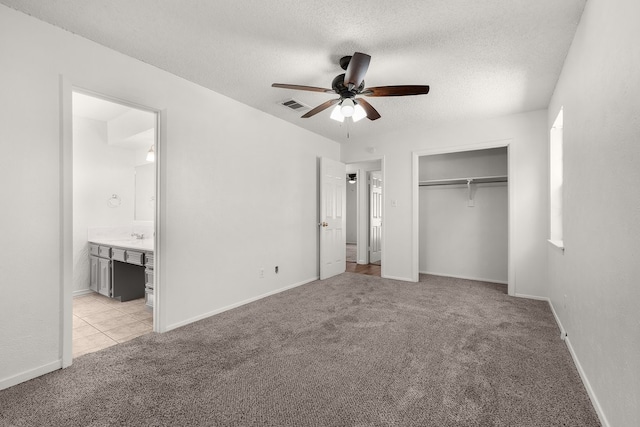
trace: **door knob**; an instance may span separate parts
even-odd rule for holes
[[[326,222],[322,222],[317,225],[319,225],[323,227],[327,227],[329,224]]]

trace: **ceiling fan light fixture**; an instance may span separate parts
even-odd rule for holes
[[[354,110],[354,112],[352,118],[353,122],[357,122],[362,119],[368,116],[366,112],[362,106],[358,104],[356,104]]]
[[[366,87],[364,79],[369,67],[371,56],[361,52],[356,52],[350,56],[345,56],[340,59],[340,67],[347,72],[334,77],[330,89],[320,87],[292,84],[273,83],[271,87],[308,91],[312,92],[335,93],[340,97],[326,101],[304,114],[300,118],[309,118],[337,104],[337,108],[332,111],[331,118],[343,123],[345,118],[351,117],[354,123],[366,117],[373,122],[381,117],[377,110],[363,98],[354,99],[359,95],[370,97],[394,97],[420,95],[429,94],[429,85],[402,85],[371,87]]]
[[[336,105],[336,106],[332,111],[330,118],[337,121],[342,122],[344,122],[345,116],[342,114],[340,105]]]
[[[348,98],[344,99],[340,105],[341,107],[340,111],[344,117],[352,117],[355,111],[355,104],[352,99]]]

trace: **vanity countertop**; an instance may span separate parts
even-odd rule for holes
[[[89,244],[90,243],[101,245],[121,248],[149,252],[154,252],[154,238],[136,239],[126,239],[118,240],[102,238],[94,239],[89,240]]]

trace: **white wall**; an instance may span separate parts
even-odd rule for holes
[[[69,302],[61,290],[72,286],[62,284],[62,271],[70,269],[71,259],[62,264],[61,251],[67,236],[61,235],[61,178],[64,170],[61,166],[61,76],[74,86],[163,111],[162,135],[159,148],[161,173],[160,272],[160,316],[156,319],[163,329],[171,328],[255,297],[318,277],[317,200],[317,156],[339,158],[338,144],[251,108],[158,69],[0,5],[0,81],[2,93],[0,105],[1,128],[0,184],[2,199],[10,201],[10,207],[0,210],[4,243],[0,250],[2,290],[0,301],[0,387],[7,386],[61,366],[61,304]],[[265,267],[265,279],[258,279],[258,268]],[[272,269],[276,264],[281,268],[277,276]]]
[[[471,185],[472,207],[468,206],[469,198],[467,184],[419,187],[419,270],[424,273],[503,283],[507,283],[508,237],[508,183],[480,183]],[[505,148],[424,156],[420,158],[419,181],[455,178],[464,178],[507,175],[507,152]]]
[[[552,246],[548,246],[550,290],[549,294],[554,308],[568,336],[568,342],[609,425],[618,427],[637,426],[640,419],[640,194],[638,187],[640,179],[640,51],[638,44],[640,37],[640,2],[633,0],[590,0],[587,4],[549,107],[547,133],[560,109],[564,106],[564,162],[563,217],[564,253]]]
[[[467,207],[468,194],[466,185],[458,185],[420,188],[419,229],[420,236],[419,245],[419,272],[424,273],[507,284],[508,211],[507,184],[489,183],[475,186],[474,193],[474,207]]]
[[[545,296],[547,292],[546,281],[547,258],[546,253],[547,213],[547,161],[546,157],[547,133],[547,110],[482,120],[462,121],[441,128],[429,128],[428,123],[380,136],[373,140],[361,141],[354,140],[355,130],[349,143],[342,146],[342,160],[346,162],[385,155],[384,199],[385,203],[385,276],[411,281],[418,272],[417,252],[413,253],[412,246],[413,238],[418,239],[418,230],[413,230],[412,179],[412,152],[448,150],[455,148],[475,149],[495,140],[509,143],[510,168],[510,185],[514,194],[512,223],[514,228],[511,239],[513,257],[512,261],[515,293],[524,295]]]
[[[142,165],[135,166],[135,211],[134,216],[136,221],[153,221],[155,217],[156,186],[155,184],[156,166],[154,162]]]
[[[498,148],[457,152],[432,155],[421,156],[419,160],[419,181],[443,179],[470,178],[488,176],[499,176],[508,174],[508,157],[507,148]]]
[[[126,149],[107,145],[107,123],[76,116],[73,120],[74,145],[73,152],[73,262],[73,292],[89,289],[89,261],[87,237],[87,227],[104,226],[123,226],[130,225],[134,218],[135,193],[134,152]],[[107,202],[113,194],[119,195],[121,203],[116,207],[110,207]]]

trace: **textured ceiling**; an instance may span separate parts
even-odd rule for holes
[[[313,107],[336,96],[329,94],[286,90],[269,87],[274,82],[329,87],[333,78],[343,72],[338,65],[339,57],[360,51],[373,56],[365,81],[367,86],[410,84],[428,84],[432,88],[428,95],[399,98],[367,98],[383,117],[376,121],[363,120],[349,126],[351,138],[362,138],[416,125],[434,127],[454,120],[489,117],[534,110],[547,107],[586,0],[402,0],[393,2],[306,0],[256,1],[210,0],[57,0],[0,0],[4,4],[182,77],[263,111],[340,142],[346,139],[347,126],[329,119],[329,109],[309,119],[300,119],[301,113],[283,108],[278,102],[291,98]]]

